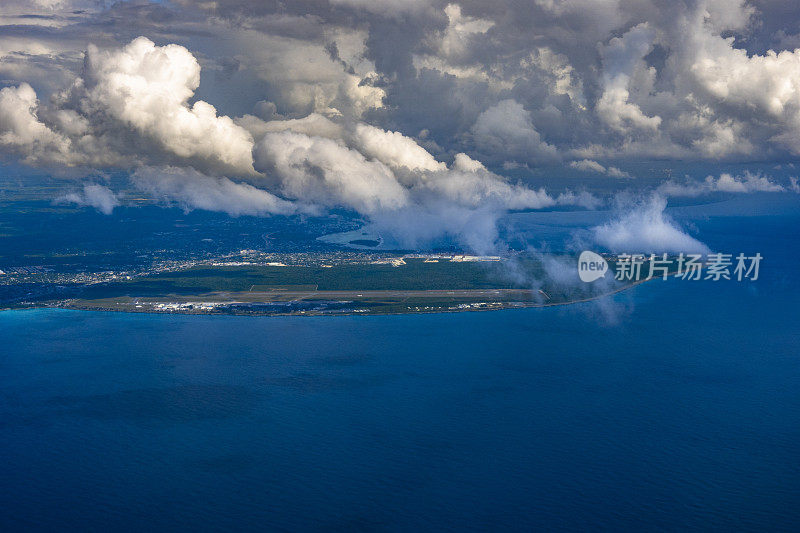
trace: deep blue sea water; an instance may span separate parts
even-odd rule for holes
[[[351,530],[722,530],[797,531],[800,527],[800,267],[800,219],[795,215],[697,220],[699,233],[713,248],[734,253],[760,251],[765,257],[758,283],[654,281],[597,303],[552,308],[476,313],[358,317],[282,317],[266,318],[95,313],[48,310],[1,312],[0,322],[0,531]]]

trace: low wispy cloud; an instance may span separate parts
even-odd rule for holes
[[[133,173],[132,182],[137,188],[154,198],[169,203],[175,203],[187,210],[196,209],[225,212],[233,216],[248,215],[262,216],[271,215],[288,215],[296,213],[298,209],[296,204],[282,199],[246,183],[237,183],[227,178],[207,176],[193,169],[170,167],[142,167]]]
[[[103,214],[110,215],[113,211],[120,203],[115,193],[110,189],[104,185],[87,183],[83,185],[82,191],[72,192],[56,199],[54,203],[61,204],[74,204],[80,206],[88,206],[96,209]]]
[[[723,173],[718,177],[708,176],[704,181],[688,180],[686,182],[668,181],[662,184],[657,188],[657,192],[665,196],[686,197],[695,197],[716,192],[739,193],[766,192],[779,192],[787,190],[782,186],[772,181],[768,177],[745,171],[741,176],[734,176],[728,173]]]
[[[587,159],[576,161],[569,162],[570,167],[577,170],[599,174],[614,178],[632,178],[633,176],[626,172],[621,170],[617,167],[613,166],[606,167],[596,161]]]
[[[633,203],[632,207],[622,208],[617,216],[609,222],[590,228],[591,239],[603,249],[618,253],[706,253],[710,251],[706,245],[688,234],[673,220],[665,212],[667,202],[664,197],[656,194],[644,200]]]

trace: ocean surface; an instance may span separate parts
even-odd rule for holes
[[[353,317],[239,317],[124,314],[43,310],[0,312],[0,530],[4,531],[443,530],[722,530],[797,531],[800,527],[800,217],[786,215],[709,218],[693,222],[702,240],[718,251],[764,254],[758,282],[654,280],[599,302],[553,308],[453,314]]]

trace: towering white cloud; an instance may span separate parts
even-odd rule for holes
[[[167,160],[179,161],[207,167],[211,171],[253,175],[252,156],[253,140],[251,134],[227,116],[219,116],[213,106],[201,100],[188,104],[199,84],[200,66],[189,50],[177,45],[158,46],[141,36],[122,48],[102,51],[91,44],[86,53],[83,70],[70,87],[54,96],[53,102],[42,110],[34,90],[27,83],[3,89],[0,98],[0,142],[26,157],[30,163],[104,166],[133,164]]]
[[[696,89],[707,98],[710,105],[720,112],[734,112],[738,123],[758,120],[768,123],[773,142],[788,149],[794,155],[800,154],[800,49],[778,51],[768,50],[763,54],[748,54],[746,50],[737,48],[734,37],[722,37],[721,32],[746,25],[755,11],[741,2],[733,2],[731,6],[722,8],[718,5],[715,11],[721,19],[701,17],[700,13],[688,22],[686,60],[689,72]],[[748,133],[739,129],[731,133],[732,137],[746,139]]]
[[[78,80],[73,89],[80,99],[81,110],[103,112],[129,125],[141,134],[152,138],[167,150],[182,158],[196,158],[216,166],[245,174],[253,174],[252,157],[253,140],[248,132],[234,123],[229,117],[219,116],[213,106],[201,100],[195,101],[190,107],[189,102],[200,82],[200,67],[196,59],[186,48],[176,45],[157,46],[146,37],[139,37],[121,49],[102,51],[90,45],[87,52],[83,78]]]
[[[69,157],[70,140],[53,131],[40,121],[37,115],[38,101],[34,90],[25,82],[16,87],[6,87],[0,91],[0,146],[5,146],[21,154],[30,161],[59,159]]]

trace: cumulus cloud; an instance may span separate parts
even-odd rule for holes
[[[609,166],[607,170],[607,175],[614,178],[631,178],[632,176],[628,173],[619,169],[619,168],[613,166]]]
[[[127,165],[154,160],[173,159],[207,166],[210,170],[235,172],[240,175],[253,175],[252,158],[253,139],[248,131],[237,125],[228,116],[218,116],[214,107],[201,100],[188,104],[199,84],[200,65],[186,48],[176,45],[157,46],[147,38],[140,37],[120,49],[103,50],[91,45],[86,53],[83,71],[70,88],[55,95],[53,105],[42,112],[35,91],[27,84],[5,88],[0,95],[0,143],[23,155],[32,164],[92,165],[96,166]]]
[[[70,140],[53,131],[38,119],[37,113],[38,103],[35,91],[25,82],[16,87],[6,87],[0,91],[0,146],[4,146],[22,155],[29,161],[36,161],[41,159],[50,160],[69,156]]]
[[[225,212],[234,216],[247,215],[263,216],[268,215],[289,215],[298,211],[297,206],[266,191],[245,183],[238,183],[224,177],[214,177],[205,175],[191,168],[163,167],[143,167],[136,170],[132,176],[132,181],[138,188],[154,197],[170,203],[176,203],[187,209],[199,209]]]
[[[622,253],[706,253],[710,251],[706,245],[686,233],[665,213],[666,199],[658,195],[654,195],[647,200],[636,204],[633,208],[622,213],[610,222],[591,228],[592,239],[600,246],[613,252]]]
[[[772,181],[766,176],[746,172],[741,176],[734,176],[728,173],[722,173],[719,177],[707,176],[704,181],[690,181],[682,183],[671,180],[661,184],[658,188],[658,192],[667,196],[675,196],[694,197],[715,192],[742,193],[759,192],[780,192],[786,189],[782,186]]]
[[[443,56],[449,59],[461,59],[470,48],[472,37],[477,34],[484,34],[495,24],[491,20],[467,16],[463,15],[461,7],[457,4],[449,4],[445,7],[444,11],[448,19],[448,23],[447,27],[443,33],[439,46],[440,51]]]
[[[551,161],[557,157],[556,148],[542,140],[540,135],[534,127],[530,115],[519,102],[512,99],[508,99],[500,102],[480,114],[472,129],[476,145],[476,149],[480,152],[498,158],[512,159],[525,162],[535,163],[545,161]]]
[[[534,166],[563,154],[608,162],[603,164],[621,169],[625,158],[734,159],[784,157],[800,154],[800,65],[796,21],[781,12],[777,3],[707,0],[688,2],[625,1],[449,2],[337,0],[333,2],[267,3],[244,0],[163,3],[68,1],[31,3],[16,1],[4,3],[0,16],[0,74],[14,87],[27,80],[45,103],[70,74],[79,78],[77,89],[57,106],[76,113],[80,120],[37,109],[37,121],[70,141],[71,160],[50,147],[51,159],[77,164],[134,164],[149,150],[146,164],[190,162],[208,172],[244,174],[251,171],[248,153],[258,139],[229,110],[241,115],[266,100],[274,107],[266,117],[300,119],[311,114],[346,118],[414,139],[423,128],[431,133],[424,146],[440,161],[462,151],[493,165]],[[120,141],[129,134],[108,121],[118,121],[144,139]],[[200,63],[214,72],[198,88]],[[31,146],[6,143],[7,150],[24,154]]]
[[[218,116],[215,107],[199,99],[190,106],[189,101],[200,82],[200,64],[186,48],[174,44],[159,47],[145,37],[139,37],[121,49],[102,51],[94,46],[89,46],[86,56],[83,78],[78,80],[73,89],[83,111],[99,110],[130,126],[138,132],[155,140],[165,149],[182,158],[197,158],[222,168],[245,174],[253,174],[252,155],[253,141],[248,131],[238,126],[228,116]]]
[[[479,161],[473,159],[464,153],[459,153],[454,156],[454,161],[452,167],[454,170],[468,172],[473,172],[486,170],[486,167]]]
[[[380,78],[366,48],[368,34],[360,27],[349,28],[335,24],[324,24],[321,20],[306,16],[293,16],[287,14],[264,22],[268,27],[265,32],[249,29],[232,32],[235,60],[239,68],[244,70],[267,83],[267,93],[282,112],[293,114],[307,114],[311,112],[332,116],[344,115],[358,117],[367,112],[382,107],[386,92],[379,82]]]
[[[717,28],[713,28],[714,18],[701,19],[699,15],[692,20],[688,34],[691,50],[688,62],[692,80],[697,90],[702,91],[712,105],[734,111],[740,121],[758,117],[771,122],[772,140],[785,147],[794,155],[800,154],[800,142],[797,137],[800,132],[800,49],[779,51],[767,50],[765,54],[748,54],[746,50],[735,47],[735,37],[723,37],[720,32],[745,25],[754,13],[753,9],[742,2],[734,2],[728,9],[717,9],[715,13],[732,17],[731,21],[720,20]],[[747,133],[741,132],[741,137],[746,137]]]
[[[40,163],[53,162],[107,166],[134,166],[132,184],[153,197],[188,208],[216,210],[235,215],[283,215],[332,208],[351,209],[394,233],[396,239],[417,244],[446,236],[484,251],[495,244],[497,219],[509,210],[537,209],[564,204],[593,205],[593,198],[585,194],[563,193],[554,198],[544,190],[509,181],[488,169],[483,163],[459,151],[449,168],[410,136],[352,119],[313,112],[300,118],[286,118],[271,108],[266,120],[248,114],[234,119],[220,114],[202,99],[191,103],[199,84],[200,64],[186,48],[176,45],[158,46],[142,36],[120,48],[104,49],[89,46],[83,71],[69,88],[56,94],[45,114],[47,123],[41,120],[35,91],[25,84],[0,91],[0,141]],[[554,148],[540,140],[527,113],[518,102],[508,99],[478,118],[474,132],[485,139],[488,148],[500,143],[514,152],[536,150],[533,156],[554,155]],[[92,186],[69,200],[109,211],[109,199],[102,203],[101,191]]]
[[[112,190],[105,186],[97,184],[84,184],[83,188],[81,192],[72,192],[55,200],[56,203],[68,203],[75,204],[79,206],[88,206],[93,207],[103,214],[110,215],[113,211],[120,203],[116,195]]]
[[[614,166],[610,166],[607,168],[594,160],[584,159],[577,161],[573,161],[569,163],[570,167],[581,171],[599,174],[604,174],[613,178],[631,178],[632,176],[628,173]]]
[[[346,132],[343,126],[327,117],[317,113],[312,113],[304,117],[295,119],[278,119],[266,121],[252,115],[246,115],[236,119],[237,124],[246,129],[252,134],[254,138],[261,139],[265,134],[285,131],[334,139],[343,139]]]
[[[286,197],[314,202],[327,206],[343,206],[352,208],[362,213],[372,213],[384,209],[397,209],[408,204],[408,193],[397,181],[389,168],[381,162],[367,159],[363,154],[331,139],[291,132],[267,133],[257,146],[255,152],[257,167],[264,172],[275,187]]]
[[[587,193],[560,190],[558,195],[501,174],[544,176],[541,167],[567,159],[572,169],[625,179],[630,159],[702,160],[788,158],[800,152],[800,50],[784,49],[797,40],[794,17],[782,17],[775,3],[709,0],[671,3],[651,0],[446,2],[337,0],[332,2],[257,2],[250,0],[97,3],[90,0],[12,1],[0,8],[0,141],[3,157],[32,165],[134,169],[136,183],[154,195],[192,208],[217,209],[236,214],[288,214],[300,209],[342,207],[401,232],[404,225],[419,243],[434,234],[456,235],[463,242],[473,225],[477,243],[491,241],[497,217],[509,210],[543,208],[566,204],[597,206],[600,200]],[[698,184],[670,182],[658,190],[664,195],[781,190],[766,176],[719,176]]]
[[[497,245],[497,222],[508,210],[528,210],[568,204],[594,207],[597,200],[587,193],[564,193],[555,198],[542,189],[533,189],[521,183],[514,183],[490,171],[480,162],[463,153],[456,154],[450,167],[439,161],[412,139],[401,134],[358,123],[342,130],[323,128],[334,134],[330,137],[311,134],[302,124],[283,121],[283,125],[271,132],[266,123],[261,130],[266,132],[255,148],[255,167],[265,175],[259,182],[282,197],[319,206],[350,208],[366,216],[373,226],[407,247],[421,247],[449,238],[476,250],[487,251]]]
[[[604,91],[597,105],[598,114],[605,123],[617,131],[642,130],[657,130],[662,120],[660,116],[647,116],[636,103],[632,101],[631,86],[634,81],[638,81],[639,91],[644,87],[651,86],[656,72],[654,68],[647,66],[643,59],[649,52],[653,45],[654,33],[647,23],[642,23],[627,32],[621,37],[614,37],[603,50],[604,76]],[[638,74],[641,79],[635,80]]]
[[[585,159],[578,161],[573,161],[569,163],[570,167],[575,169],[587,172],[592,172],[602,174],[606,172],[606,167],[595,161],[587,159]]]
[[[256,167],[264,173],[266,182],[284,197],[329,207],[346,207],[368,216],[371,221],[398,241],[410,246],[420,246],[447,235],[473,248],[485,251],[495,245],[497,220],[508,210],[538,209],[559,203],[585,205],[587,197],[579,195],[563,195],[555,199],[543,189],[534,190],[519,183],[510,183],[465,154],[458,154],[449,169],[406,136],[369,127],[357,127],[348,147],[346,140],[338,140],[288,131],[267,133],[255,148]]]
[[[475,208],[485,204],[516,210],[531,209],[538,209],[555,205],[556,201],[543,189],[533,190],[521,184],[510,184],[496,175],[483,169],[476,169],[469,171],[460,171],[454,170],[431,173],[425,180],[416,187],[415,192],[432,191],[442,197],[460,205]]]
[[[356,125],[353,135],[353,140],[363,154],[382,162],[393,168],[406,168],[412,170],[426,170],[430,171],[441,170],[445,168],[444,164],[435,160],[433,156],[413,140],[398,132],[387,131],[365,124],[361,123]]]

